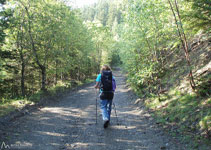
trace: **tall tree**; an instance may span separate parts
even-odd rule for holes
[[[7,34],[5,42],[2,47],[4,52],[9,52],[13,58],[5,60],[5,64],[10,66],[4,68],[5,77],[2,81],[1,91],[2,97],[10,96],[27,95],[39,91],[40,89],[44,91],[49,89],[54,85],[60,84],[69,85],[71,80],[84,80],[95,72],[96,64],[93,58],[95,53],[95,49],[90,32],[79,17],[78,11],[72,9],[63,2],[55,0],[36,1],[22,0],[14,0],[7,7],[12,6],[14,12],[12,18],[14,21],[10,27],[4,31]]]
[[[180,14],[179,7],[178,9],[178,4],[177,0],[174,0],[176,9],[176,14],[172,4],[173,3],[169,0],[168,1],[170,6],[175,20],[175,24],[177,25],[177,29],[179,37],[181,41],[185,54],[185,55],[189,69],[189,76],[190,84],[193,90],[194,88],[195,90],[195,84],[192,71],[190,59],[188,45],[185,33],[183,28],[181,19]],[[177,17],[176,15],[177,12]],[[178,20],[177,18],[178,16]]]

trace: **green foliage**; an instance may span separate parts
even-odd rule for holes
[[[10,9],[5,9],[5,6],[4,8],[6,1],[7,0],[1,0],[0,3],[0,51],[1,49],[2,44],[1,43],[3,42],[6,35],[5,36],[4,30],[9,27],[10,17],[12,13]]]
[[[192,28],[201,29],[203,29],[210,30],[211,24],[211,4],[210,0],[185,0],[188,2],[187,5],[190,5],[190,9],[186,9],[184,15],[184,19],[188,19],[189,23]]]
[[[201,130],[205,130],[206,134],[210,134],[211,130],[211,113],[210,116],[205,116],[199,123]]]
[[[81,8],[82,16],[88,26],[91,30],[93,34],[93,38],[98,55],[96,56],[96,60],[98,63],[98,70],[100,69],[99,67],[103,64],[109,64],[113,66],[116,66],[122,63],[121,62],[119,55],[119,51],[120,47],[119,47],[117,31],[118,29],[118,25],[122,22],[121,1],[103,0],[101,0],[97,2],[97,3],[87,7]]]
[[[174,54],[177,58],[178,49],[180,49],[180,44],[181,42],[178,36],[176,25],[174,23],[175,21],[168,3],[164,1],[160,0],[155,1],[151,0],[145,1],[137,0],[132,1],[124,1],[123,5],[126,6],[122,10],[124,22],[117,27],[120,28],[116,31],[119,38],[117,46],[119,50],[119,54],[122,62],[125,69],[128,73],[128,80],[134,88],[138,90],[148,88],[147,92],[152,92],[156,93],[161,79],[168,74],[169,66],[170,68],[169,61],[170,61],[168,57]],[[194,5],[198,6],[203,7],[208,5],[207,1],[205,2],[200,1],[193,1],[195,2],[178,1],[178,6],[182,13],[184,24],[181,25],[184,29],[188,39],[196,34],[200,29],[192,30],[192,26],[197,27],[196,25],[191,23],[191,20],[184,19],[184,15],[185,15],[190,17],[189,10],[193,11],[196,13],[198,12],[194,9],[189,9]],[[169,77],[166,82],[172,83],[177,81],[177,77]],[[207,31],[206,27],[201,26],[200,30],[201,29]],[[184,67],[184,75],[186,72],[186,67]],[[208,12],[204,10],[204,11],[200,13]],[[173,4],[176,1],[172,1]],[[210,13],[204,13],[207,15]],[[179,70],[175,70],[176,73]]]
[[[142,97],[147,97],[146,104],[149,108],[154,110],[159,121],[164,124],[174,124],[179,126],[178,128],[184,133],[192,136],[193,132],[195,136],[199,130],[203,128],[203,130],[210,129],[207,125],[206,121],[200,121],[205,117],[210,116],[209,105],[206,99],[198,96],[204,94],[208,96],[210,90],[209,79],[202,79],[198,83],[201,87],[198,95],[185,93],[178,91],[179,87],[176,91],[176,87],[184,81],[188,71],[183,55],[181,55],[181,42],[178,36],[177,27],[175,23],[174,17],[167,1],[157,0],[149,0],[145,1],[141,0],[127,0],[121,1],[121,5],[114,5],[110,4],[108,8],[109,15],[108,19],[102,15],[100,20],[105,26],[105,24],[112,29],[113,35],[115,38],[112,48],[118,55],[113,55],[112,58],[111,63],[116,62],[119,57],[122,66],[127,73],[128,81],[134,90]],[[180,28],[182,27],[188,41],[194,37],[196,33],[209,32],[210,24],[210,4],[205,1],[200,0],[194,1],[189,1],[177,0],[179,9],[182,17],[182,22]],[[95,20],[98,15],[100,10],[96,8],[101,4],[97,4],[92,7],[82,9],[87,11],[91,9],[93,16],[91,20],[85,15],[84,19],[92,21]],[[119,10],[121,13],[121,21],[119,22],[115,15]],[[175,1],[171,0],[172,4],[175,6]],[[102,9],[104,14],[106,9]],[[172,87],[172,91],[167,90]],[[113,11],[116,6],[117,10]],[[165,88],[164,93],[161,91]],[[203,134],[201,131],[200,138]]]
[[[165,68],[163,64],[163,57],[162,55],[163,49],[167,43],[169,38],[170,38],[169,33],[173,32],[171,24],[166,21],[168,21],[166,17],[169,12],[166,8],[166,4],[161,1],[153,2],[155,1],[130,1],[126,3],[128,9],[125,12],[125,24],[122,28],[120,33],[121,39],[122,44],[120,44],[122,53],[120,52],[122,61],[129,73],[129,79],[131,75],[133,77],[130,81],[137,83],[137,87],[140,84],[144,85],[153,84],[161,74]],[[173,34],[170,35],[173,36]]]
[[[96,71],[97,62],[95,60],[97,53],[95,46],[95,44],[92,39],[92,34],[88,29],[81,19],[77,10],[73,10],[71,7],[67,6],[63,2],[55,0],[36,1],[22,0],[23,1],[16,0],[11,2],[7,7],[11,7],[13,11],[12,22],[10,27],[3,31],[7,34],[5,42],[2,47],[0,63],[1,61],[0,72],[1,79],[0,82],[1,87],[0,89],[1,97],[9,98],[21,95],[31,95],[31,93],[35,93],[44,87],[48,89],[60,81],[65,82],[73,80],[83,81],[92,76]]]
[[[3,97],[4,102],[1,101],[0,104],[0,116],[2,116],[6,115],[11,112],[15,110],[16,109],[20,109],[24,107],[25,105],[29,105],[34,103],[24,98],[8,99],[4,99]]]
[[[158,100],[158,96],[152,96],[147,100],[145,102],[147,106],[148,107],[153,110],[157,110],[153,112],[155,112],[157,118],[157,122],[161,123],[164,125],[169,125],[173,124],[175,129],[176,127],[178,132],[184,133],[191,136],[199,132],[200,132],[201,135],[206,136],[204,137],[209,136],[211,127],[210,120],[210,115],[211,115],[209,100],[205,101],[204,99],[199,97],[195,94],[189,94],[181,93],[181,92],[174,89],[171,89],[168,93],[164,94],[159,98],[163,100],[161,101]]]
[[[197,88],[197,94],[203,97],[209,97],[211,94],[211,75],[207,74],[209,75],[206,75],[202,77],[199,79],[198,78],[197,85],[198,83]]]
[[[81,9],[82,15],[83,20],[92,22],[96,21],[100,21],[103,26],[107,26],[111,28],[112,30],[112,28],[116,22],[119,24],[122,22],[122,13],[120,8],[122,7],[121,2],[122,1],[114,0],[99,0],[97,3],[90,6],[85,7]]]
[[[39,102],[44,95],[44,92],[43,91],[39,91],[35,93],[29,97],[29,100],[36,103]]]
[[[0,5],[0,86],[1,84],[2,83],[4,78],[8,75],[5,68],[4,67],[6,63],[5,60],[6,59],[11,57],[11,53],[10,52],[6,52],[2,51],[2,47],[4,42],[5,42],[6,33],[3,31],[8,28],[11,20],[10,18],[12,14],[11,9],[6,9],[5,6],[6,0],[1,0]],[[0,93],[3,93],[2,92],[1,87],[0,89]],[[1,97],[1,94],[0,95]]]
[[[52,96],[65,92],[67,89],[81,84],[99,71],[102,64],[121,65],[128,75],[128,81],[134,90],[138,92],[140,97],[148,97],[146,104],[149,108],[154,110],[159,122],[163,124],[175,124],[179,127],[180,131],[192,135],[189,133],[200,131],[200,136],[210,134],[210,99],[205,99],[199,96],[210,97],[210,76],[199,79],[198,84],[197,95],[184,93],[175,88],[183,79],[187,71],[187,67],[180,52],[181,47],[174,18],[168,3],[162,0],[101,0],[97,3],[79,10],[75,10],[61,1],[55,0],[40,0],[36,1],[26,0],[13,0],[10,5],[13,12],[11,26],[8,25],[3,18],[7,18],[5,13],[7,10],[1,11],[1,31],[0,40],[1,44],[0,55],[0,93],[1,107],[0,111],[7,108],[10,110],[16,108],[8,104],[13,97],[28,96],[30,101],[37,102],[47,93]],[[178,5],[181,13],[184,31],[187,36],[187,40],[191,39],[197,32],[210,32],[210,3],[206,0],[178,0]],[[167,88],[172,87],[172,90],[165,93],[159,93],[163,86]],[[44,86],[48,91],[39,90]]]

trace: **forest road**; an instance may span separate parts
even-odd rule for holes
[[[111,123],[107,129],[104,129],[99,106],[98,107],[98,124],[95,124],[95,119],[96,97],[94,88],[94,83],[88,85],[74,92],[71,92],[66,96],[57,102],[49,104],[41,109],[31,112],[28,114],[15,120],[6,130],[5,138],[0,141],[0,149],[20,150],[158,150],[162,149],[169,150],[188,150],[185,148],[173,138],[165,133],[162,129],[158,127],[156,123],[150,115],[144,108],[134,104],[137,98],[126,85],[125,78],[120,71],[113,71],[117,82],[117,88],[114,99],[115,104],[120,125],[118,125],[115,116],[114,109],[112,110]]]

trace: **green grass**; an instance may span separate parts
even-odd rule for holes
[[[0,103],[0,117],[5,115],[15,110],[15,109],[19,109],[23,107],[27,104],[33,104],[33,102],[29,100],[25,99],[8,99],[10,100],[5,100],[5,101]]]
[[[209,98],[211,95],[211,76],[209,72],[205,73],[205,71],[203,75],[198,76],[197,72],[210,62],[209,58],[205,57],[209,55],[209,50],[210,46],[206,46],[206,48],[200,48],[196,51],[190,52],[191,65],[192,65],[194,80],[196,84],[196,89],[192,91],[188,80],[189,68],[186,61],[183,57],[183,51],[179,49],[167,57],[165,67],[164,73],[159,72],[159,75],[154,74],[154,81],[148,82],[151,80],[147,78],[141,78],[144,82],[139,86],[137,76],[133,74],[140,74],[142,70],[137,73],[133,73],[132,75],[128,74],[128,81],[131,87],[138,96],[145,99],[145,105],[151,110],[152,114],[156,119],[163,127],[168,129],[168,132],[173,132],[172,134],[182,137],[184,141],[190,141],[193,143],[197,143],[190,149],[197,149],[199,141],[206,141],[210,140],[211,132],[211,98]],[[160,89],[168,90],[167,93],[161,94],[159,97],[156,89],[160,87],[161,86],[163,87]],[[199,54],[203,54],[203,58],[199,58]],[[160,83],[158,84],[156,79],[160,79]],[[148,90],[153,88],[155,90]],[[143,75],[147,73],[144,72]],[[176,130],[174,133],[174,128]],[[206,64],[204,63],[206,60]],[[189,94],[194,93],[196,94]]]
[[[211,98],[208,98],[200,97],[195,94],[190,94],[182,93],[174,89],[172,89],[166,94],[161,95],[160,100],[159,100],[158,96],[154,95],[151,95],[145,102],[146,105],[149,109],[154,110],[155,115],[154,115],[156,119],[160,124],[177,127],[177,132],[178,132],[185,135],[183,138],[189,139],[192,138],[198,141],[202,139],[205,141],[208,141],[207,136],[208,136],[208,132],[211,132],[211,111],[210,107],[211,102]]]

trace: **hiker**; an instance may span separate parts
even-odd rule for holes
[[[110,118],[112,106],[112,101],[114,96],[114,92],[116,88],[116,84],[114,76],[112,74],[111,68],[107,65],[103,65],[101,72],[98,76],[96,80],[96,84],[95,87],[96,89],[100,89],[100,105],[102,113],[102,117],[104,122],[104,128],[107,128],[110,122]]]

